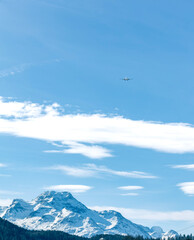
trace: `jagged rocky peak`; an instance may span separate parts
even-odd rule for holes
[[[38,204],[39,203],[43,204],[44,203],[58,202],[56,201],[60,201],[59,202],[66,200],[65,201],[69,199],[71,199],[74,197],[70,194],[72,193],[66,192],[61,192],[51,191],[47,191],[41,194],[31,202]]]
[[[22,199],[14,199],[10,206],[7,208],[4,216],[6,218],[8,216],[13,219],[16,218],[18,219],[26,217],[32,209],[32,208],[31,204],[27,202]]]
[[[10,209],[14,209],[18,211],[21,210],[21,211],[24,210],[28,209],[32,206],[30,204],[22,199],[14,199],[11,204],[9,208]]]
[[[46,191],[44,192],[38,196],[37,197],[36,199],[46,199],[48,200],[52,198],[60,198],[58,199],[65,198],[73,198],[72,194],[69,192],[63,191],[65,192],[51,191]]]
[[[49,206],[58,210],[62,210],[64,208],[70,211],[76,210],[79,211],[83,211],[87,209],[84,205],[73,197],[71,193],[67,192],[66,192],[47,191],[42,194],[41,194],[31,202],[34,205],[40,205]]]

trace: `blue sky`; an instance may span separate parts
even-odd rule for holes
[[[194,99],[193,90],[194,30],[193,1],[167,0],[160,1],[149,0],[145,1],[85,0],[80,1],[40,0],[1,0],[0,5],[0,132],[0,203],[5,204],[9,199],[20,198],[30,200],[46,189],[69,189],[77,198],[88,206],[98,209],[113,207],[121,212],[132,221],[150,226],[160,224],[166,231],[170,228],[188,233],[193,232],[194,228],[182,230],[194,224],[194,210],[193,206],[194,188],[194,134],[193,119]],[[120,79],[125,76],[132,77],[134,81],[124,82]]]

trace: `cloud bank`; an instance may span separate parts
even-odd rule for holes
[[[56,103],[50,105],[27,102],[19,102],[11,100],[7,100],[1,97],[0,100],[0,133],[9,134],[14,136],[30,138],[62,144],[62,149],[54,149],[54,151],[66,153],[79,154],[92,158],[112,157],[111,151],[99,145],[108,144],[120,144],[128,146],[143,148],[169,153],[194,153],[194,126],[184,123],[168,123],[154,122],[139,120],[133,120],[119,116],[109,116],[101,114],[65,114],[60,106]]]

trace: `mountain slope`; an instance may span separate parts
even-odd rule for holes
[[[125,218],[119,213],[115,211],[105,211],[99,212],[89,209],[84,205],[78,201],[68,192],[61,192],[47,191],[39,196],[31,202],[26,202],[21,199],[15,199],[12,203],[1,215],[1,217],[19,226],[32,230],[57,230],[62,231],[79,236],[89,237],[101,234],[115,234],[137,236],[141,236],[145,238],[155,238],[163,236],[163,230],[156,228],[152,229],[139,225],[133,223]]]
[[[0,240],[85,240],[87,239],[83,238],[67,234],[67,233],[56,231],[30,231],[17,226],[7,221],[0,218]]]
[[[58,231],[31,231],[17,226],[7,221],[0,218],[0,240],[89,240],[86,238],[80,237],[66,233]],[[91,238],[89,239],[92,240],[97,240],[101,239],[108,240],[144,240],[142,239],[144,238],[140,237],[135,238],[130,236],[114,235],[98,235]],[[181,239],[184,240],[189,240],[187,239]]]

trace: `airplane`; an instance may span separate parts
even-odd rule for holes
[[[133,79],[126,77],[125,77],[121,79],[124,81],[128,81]]]

